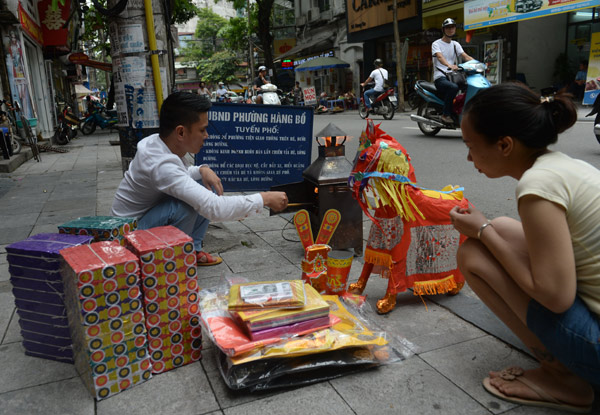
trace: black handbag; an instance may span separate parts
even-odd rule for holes
[[[452,70],[454,71],[446,72],[446,77],[449,81],[454,83],[458,85],[460,89],[466,85],[466,76],[463,70]],[[456,51],[456,47],[454,44],[455,55],[456,59],[456,63],[458,63],[458,56]]]

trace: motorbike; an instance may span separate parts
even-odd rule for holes
[[[397,100],[394,88],[388,88],[375,97],[374,101],[371,99],[371,109],[368,111],[364,99],[364,89],[361,89],[361,96],[358,110],[360,118],[365,119],[370,114],[382,115],[384,119],[389,120],[393,118],[397,105]],[[367,84],[364,88],[370,88],[375,84]]]
[[[82,120],[78,119],[72,112],[70,107],[67,103],[59,114],[58,117],[58,122],[53,139],[54,142],[60,145],[64,145],[77,136],[77,129]]]
[[[270,105],[281,105],[281,101],[279,95],[277,86],[273,84],[266,84],[261,86],[262,94],[263,104]]]
[[[598,92],[594,101],[591,112],[586,115],[586,117],[590,116],[595,115],[594,124],[594,134],[599,144],[600,142],[600,92]]]
[[[87,135],[92,134],[96,129],[99,125],[101,129],[110,128],[112,129],[118,121],[117,115],[115,110],[110,111],[105,109],[103,106],[96,104],[95,108],[91,110],[82,123],[80,128],[83,134]]]
[[[411,114],[411,120],[417,122],[418,126],[422,133],[428,136],[434,136],[442,129],[447,129],[454,130],[460,127],[460,123],[464,104],[470,100],[479,90],[492,86],[484,76],[486,68],[485,64],[475,60],[472,60],[458,65],[460,71],[464,71],[466,78],[466,84],[462,86],[454,100],[453,105],[453,124],[448,124],[442,121],[441,118],[443,111],[444,102],[434,83],[422,80],[418,80],[415,84],[415,90],[419,96],[421,101],[418,106],[417,114]]]

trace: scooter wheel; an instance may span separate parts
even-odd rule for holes
[[[69,141],[68,132],[65,130],[60,128],[56,130],[52,141],[59,145],[64,145],[68,143]]]
[[[361,118],[362,119],[366,119],[368,115],[368,110],[366,106],[362,101],[359,105],[359,110],[358,108],[359,115]]]
[[[82,125],[81,130],[84,135],[88,135],[93,133],[96,129],[96,124],[94,120],[91,120],[87,121]]]
[[[418,110],[418,115],[427,118],[432,118],[433,115],[438,115],[438,111],[433,107],[431,107],[425,103],[425,104],[420,106]],[[428,136],[435,136],[441,129],[441,128],[422,123],[417,123],[419,128],[422,132],[424,134]]]
[[[19,154],[22,148],[21,144],[17,138],[11,137],[12,154],[14,155]]]

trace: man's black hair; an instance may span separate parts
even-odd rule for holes
[[[164,138],[168,136],[179,124],[189,128],[193,124],[199,120],[201,113],[209,111],[211,103],[208,97],[202,95],[198,95],[193,93],[180,91],[173,93],[166,98],[162,105],[159,119],[160,123],[159,130],[159,135]]]

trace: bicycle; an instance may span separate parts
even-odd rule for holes
[[[23,143],[31,148],[34,158],[37,162],[41,162],[41,154],[37,144],[37,140],[26,117],[23,114],[17,101],[15,101],[13,106],[9,101],[4,100],[0,100],[0,105],[5,104],[10,112],[5,112],[5,114],[13,126],[13,131],[19,131],[19,127],[17,121],[17,113],[19,113],[19,120],[22,125],[22,129],[25,139],[21,134],[19,137]]]
[[[15,155],[19,154],[22,148],[20,141],[16,137],[13,130],[14,121],[7,112],[0,109],[0,129],[4,129],[4,134],[8,135],[10,142],[10,149],[9,154]],[[0,99],[0,106],[3,102]]]

